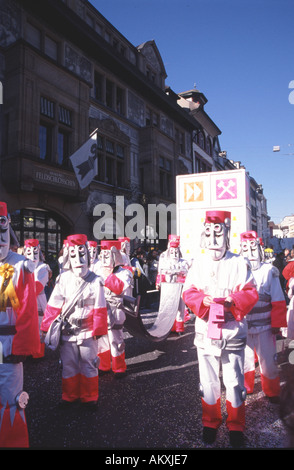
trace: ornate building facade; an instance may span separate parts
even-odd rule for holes
[[[126,209],[135,203],[147,209],[150,204],[168,207],[175,202],[175,176],[179,174],[230,168],[233,164],[222,156],[218,138],[221,132],[204,110],[206,97],[196,89],[177,95],[166,83],[167,73],[155,41],[148,41],[136,47],[132,44],[86,0],[0,0],[0,80],[3,87],[3,103],[0,107],[0,139],[1,170],[0,189],[1,199],[7,201],[14,229],[21,243],[27,238],[38,238],[47,257],[54,256],[61,248],[63,239],[69,234],[82,232],[93,238],[93,228],[97,220],[97,206],[105,204],[113,209],[113,216],[104,225],[104,237],[121,235],[129,218]],[[85,189],[80,188],[69,157],[76,152],[97,128],[98,174]],[[116,214],[118,196],[123,217]],[[146,240],[146,231],[144,227],[138,238]],[[172,215],[167,212],[169,231],[172,224]],[[156,239],[158,233],[158,221],[156,226],[151,228]]]

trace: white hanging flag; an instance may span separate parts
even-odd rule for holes
[[[76,175],[76,177],[82,190],[89,185],[94,178],[98,173],[97,146],[97,128],[91,135],[89,139],[72,155],[69,157]]]

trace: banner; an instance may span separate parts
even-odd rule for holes
[[[69,157],[76,175],[76,177],[81,188],[82,189],[86,188],[91,182],[98,173],[97,146],[97,128],[91,135],[89,139],[72,155]]]

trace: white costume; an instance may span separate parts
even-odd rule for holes
[[[180,283],[184,284],[189,267],[188,261],[182,258],[179,246],[180,242],[180,237],[176,235],[169,235],[168,249],[160,255],[159,259],[158,272],[156,282],[156,288],[160,290],[161,283]],[[184,332],[185,305],[181,296],[179,303],[176,319],[172,330],[180,333]]]
[[[130,238],[126,237],[119,237],[118,240],[121,244],[121,248],[120,251],[122,258],[123,261],[123,265],[127,266],[131,266],[130,253]]]
[[[251,311],[247,314],[248,332],[247,343],[245,353],[245,385],[248,393],[252,393],[254,388],[255,368],[255,352],[258,358],[260,367],[262,388],[265,394],[273,400],[280,395],[280,384],[279,373],[276,361],[276,335],[279,329],[286,326],[286,313],[287,311],[285,299],[280,282],[278,269],[270,263],[266,263],[262,262],[262,253],[257,233],[252,231],[241,234],[241,254],[250,261],[259,296],[259,300]]]
[[[40,342],[36,293],[33,273],[34,265],[30,260],[26,260],[25,257],[9,250],[10,245],[9,222],[6,203],[0,201],[0,444],[0,448],[11,447],[15,448],[22,447],[29,447],[28,431],[24,409],[28,401],[28,394],[23,391],[23,361],[25,357],[40,353]]]
[[[122,260],[120,252],[121,242],[114,240],[101,240],[100,265],[100,274],[104,280],[105,291],[105,295],[108,311],[108,334],[99,339],[98,348],[98,352],[100,360],[99,370],[104,372],[112,370],[118,378],[126,372],[125,351],[125,345],[123,331],[123,326],[126,318],[124,310],[121,307],[124,295],[131,296],[132,292],[133,276],[132,269],[126,266],[122,266]]]
[[[223,380],[226,388],[227,426],[230,432],[230,439],[233,446],[243,441],[243,433],[245,426],[245,399],[246,395],[243,372],[247,327],[244,317],[252,308],[257,301],[258,296],[248,262],[243,258],[228,251],[230,220],[230,213],[222,211],[208,211],[206,215],[205,228],[205,246],[211,256],[201,255],[195,259],[188,273],[184,287],[183,299],[192,312],[196,315],[195,330],[195,343],[198,355],[202,400],[202,407],[203,439],[208,443],[212,443],[216,437],[216,431],[221,423],[221,388],[219,374],[222,365]]]
[[[107,333],[107,311],[102,280],[99,276],[89,270],[89,257],[87,247],[87,239],[84,234],[72,235],[67,238],[69,246],[69,268],[59,276],[47,305],[41,327],[42,332],[46,332],[52,322],[62,311],[64,305],[72,300],[73,304],[71,309],[64,322],[62,332],[62,339],[60,347],[60,354],[62,365],[62,399],[66,404],[79,400],[83,403],[96,405],[99,396],[98,381],[98,367],[99,361],[97,357],[98,349],[98,337]],[[75,293],[81,285],[83,290],[79,297],[74,300]]]
[[[88,241],[87,245],[88,247],[90,258],[90,270],[99,275],[99,270],[100,262],[98,256],[98,245],[96,241]]]
[[[41,249],[38,239],[26,239],[24,247],[24,253],[25,257],[33,262],[35,267],[34,272],[35,284],[37,297],[37,301],[39,320],[39,324],[41,324],[42,318],[46,308],[47,302],[46,294],[44,289],[48,283],[51,270],[48,264],[44,263],[42,259]],[[34,358],[41,357],[45,356],[44,355],[45,346],[43,342],[41,349],[40,354],[34,356]]]

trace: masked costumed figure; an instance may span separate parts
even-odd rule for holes
[[[59,273],[60,273],[64,272],[66,269],[70,269],[67,267],[69,266],[68,259],[68,241],[65,239],[63,242],[62,250],[61,251],[58,258]]]
[[[90,258],[90,269],[97,274],[99,270],[99,266],[98,249],[98,245],[96,241],[90,240],[89,240],[87,244]]]
[[[127,266],[131,266],[130,253],[130,238],[126,237],[119,237],[118,240],[121,244],[121,248],[120,250],[123,261],[123,265]]]
[[[37,239],[26,239],[24,247],[24,253],[25,257],[29,259],[33,262],[35,267],[34,272],[35,283],[37,296],[37,300],[39,320],[40,325],[47,304],[47,300],[45,292],[45,288],[48,283],[51,272],[49,265],[44,262],[44,260],[39,242]],[[44,357],[44,352],[45,346],[43,342],[40,354],[33,357]]]
[[[14,252],[10,251],[10,231],[6,203],[0,202],[0,209],[0,344],[0,447],[29,447],[28,433],[24,409],[28,401],[28,394],[23,391],[23,360],[28,356],[40,353],[40,342],[38,318],[37,301],[35,290],[34,272],[34,264],[23,256]]]
[[[79,400],[84,404],[95,406],[99,397],[98,378],[98,363],[97,359],[98,345],[98,337],[107,333],[107,312],[102,279],[89,269],[90,261],[87,246],[87,237],[81,233],[67,237],[68,245],[68,269],[61,274],[57,280],[53,291],[48,302],[41,326],[41,330],[45,333],[54,319],[66,308],[69,313],[64,320],[63,324],[60,348],[60,356],[62,364],[62,404],[68,404]]]
[[[168,249],[160,255],[159,259],[158,272],[156,282],[156,288],[160,289],[162,283],[181,283],[184,285],[185,280],[189,267],[188,261],[182,258],[180,247],[180,237],[176,235],[169,235],[168,242]],[[185,305],[181,296],[179,303],[177,315],[172,331],[176,331],[178,333],[184,332],[185,309]]]
[[[207,252],[195,258],[186,278],[183,295],[184,302],[196,316],[195,327],[195,343],[198,355],[202,402],[203,441],[212,444],[217,436],[217,430],[221,423],[221,387],[219,375],[221,364],[223,381],[226,388],[227,427],[229,431],[231,445],[235,447],[243,445],[245,424],[245,406],[246,390],[244,384],[244,355],[247,333],[247,325],[244,317],[253,307],[258,299],[258,295],[250,268],[249,262],[242,257],[229,251],[230,220],[231,216],[230,212],[224,211],[206,211],[205,230],[202,236],[202,241]]]
[[[277,401],[280,393],[280,384],[279,373],[276,361],[276,334],[278,334],[281,328],[287,325],[286,319],[287,311],[285,299],[280,282],[278,269],[270,263],[263,262],[262,252],[256,231],[249,231],[241,234],[241,254],[249,260],[252,267],[252,272],[256,283],[259,296],[259,300],[252,310],[246,316],[248,327],[248,331],[247,344],[245,352],[245,385],[248,393],[253,393],[255,374],[255,352],[258,359],[260,368],[262,389],[266,396],[272,401]]]
[[[121,377],[126,373],[125,350],[125,345],[123,331],[123,327],[126,316],[123,306],[123,296],[132,296],[133,280],[132,268],[124,266],[120,251],[121,247],[121,243],[117,240],[101,240],[100,263],[100,275],[104,278],[105,294],[108,310],[108,334],[99,339],[99,356],[100,360],[99,371],[106,372],[112,370],[116,377]]]

